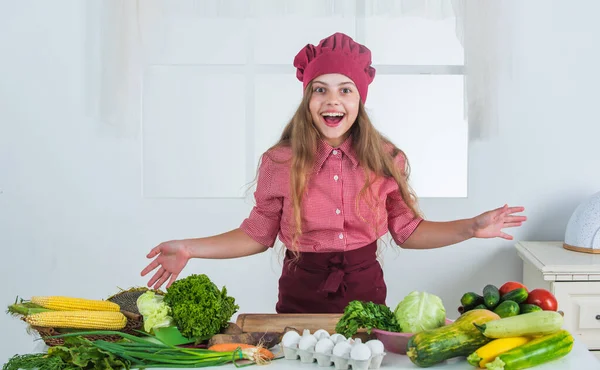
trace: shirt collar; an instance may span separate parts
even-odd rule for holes
[[[352,136],[350,135],[339,147],[335,148],[333,147],[323,139],[319,139],[318,143],[317,152],[315,158],[314,172],[319,172],[325,161],[329,156],[334,149],[340,150],[344,155],[348,156],[352,163],[355,170],[358,165],[358,161],[354,150],[352,146]]]

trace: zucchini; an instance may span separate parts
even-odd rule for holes
[[[526,313],[540,311],[542,311],[542,308],[534,304],[527,304],[523,303],[519,305],[520,307],[520,312],[521,314]]]
[[[574,340],[571,334],[565,330],[560,330],[552,334],[536,338],[528,342],[499,355],[491,362],[485,365],[488,370],[514,370],[530,368],[564,357],[572,350]]]
[[[411,336],[407,344],[407,355],[412,363],[420,367],[429,367],[451,358],[468,356],[476,350],[492,340],[483,335],[473,324],[482,324],[500,319],[498,315],[486,309],[487,310],[472,310],[465,313],[459,317],[456,321],[451,324],[434,329],[422,331]]]
[[[528,293],[526,289],[524,288],[517,288],[507,293],[503,296],[501,297],[500,301],[505,301],[510,300],[520,304],[526,301],[528,297]]]
[[[487,338],[498,338],[522,336],[538,336],[551,334],[560,330],[564,322],[563,316],[559,313],[555,311],[538,311],[500,319],[481,324],[473,323]]]
[[[527,337],[511,337],[507,338],[494,339],[494,340],[481,347],[467,357],[467,360],[470,365],[484,369],[486,364],[492,361],[499,355],[524,344],[530,341],[533,338]]]
[[[461,304],[464,308],[464,312],[472,310],[474,307],[480,304],[484,301],[482,296],[476,293],[472,292],[469,292],[462,295],[461,300]]]
[[[500,294],[498,288],[492,284],[489,284],[484,287],[483,292],[483,297],[485,305],[491,310],[495,309],[495,308],[498,304],[500,300]]]
[[[519,304],[513,301],[508,300],[500,303],[493,311],[497,314],[502,318],[514,316],[518,315],[520,313],[520,309]]]

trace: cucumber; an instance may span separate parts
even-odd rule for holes
[[[532,312],[510,317],[503,318],[485,323],[481,325],[474,324],[487,338],[499,338],[523,336],[538,336],[551,334],[560,330],[564,322],[563,316],[559,313],[555,311],[540,311],[536,312]]]
[[[523,303],[519,305],[520,307],[520,312],[521,314],[526,313],[540,311],[542,311],[542,308],[536,305],[532,304],[525,304]]]
[[[480,295],[476,293],[472,292],[468,292],[464,294],[463,295],[461,299],[461,303],[464,309],[464,313],[471,310],[476,306],[482,303],[483,303],[483,297]]]
[[[488,370],[514,370],[530,368],[564,357],[572,350],[574,340],[571,334],[565,330],[560,330],[555,333],[533,339],[527,343],[496,356],[495,360],[485,365]]]
[[[498,288],[492,284],[489,284],[484,287],[483,292],[483,296],[484,302],[487,307],[488,308],[492,310],[497,306],[500,300],[500,294]]]
[[[502,318],[514,316],[518,315],[520,313],[520,309],[519,304],[513,301],[508,300],[500,303],[493,311],[497,314]]]
[[[524,288],[517,288],[507,293],[503,296],[501,297],[500,301],[505,301],[510,300],[520,304],[526,301],[528,297],[528,293],[526,289]]]
[[[487,306],[486,305],[482,303],[483,304],[480,304],[474,307],[473,310],[478,309],[484,309],[488,310]]]

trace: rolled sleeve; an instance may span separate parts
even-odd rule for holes
[[[279,234],[283,203],[283,197],[274,195],[274,180],[276,182],[274,165],[271,159],[264,155],[259,170],[256,189],[254,195],[256,204],[253,208],[250,214],[242,223],[240,229],[257,242],[264,246],[271,247],[274,245],[278,232]]]
[[[421,222],[423,219],[412,212],[401,196],[400,189],[396,187],[388,196],[386,202],[386,207],[388,215],[388,229],[393,239],[398,245],[402,245],[412,234]],[[403,174],[405,173],[405,160],[402,154],[399,153],[396,157],[395,160],[396,165],[401,169]]]

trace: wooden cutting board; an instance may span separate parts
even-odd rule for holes
[[[294,328],[301,333],[305,329],[309,329],[311,333],[319,329],[323,329],[331,333],[335,333],[335,327],[342,314],[274,314],[252,313],[238,314],[236,324],[245,332],[283,332],[286,327]]]

